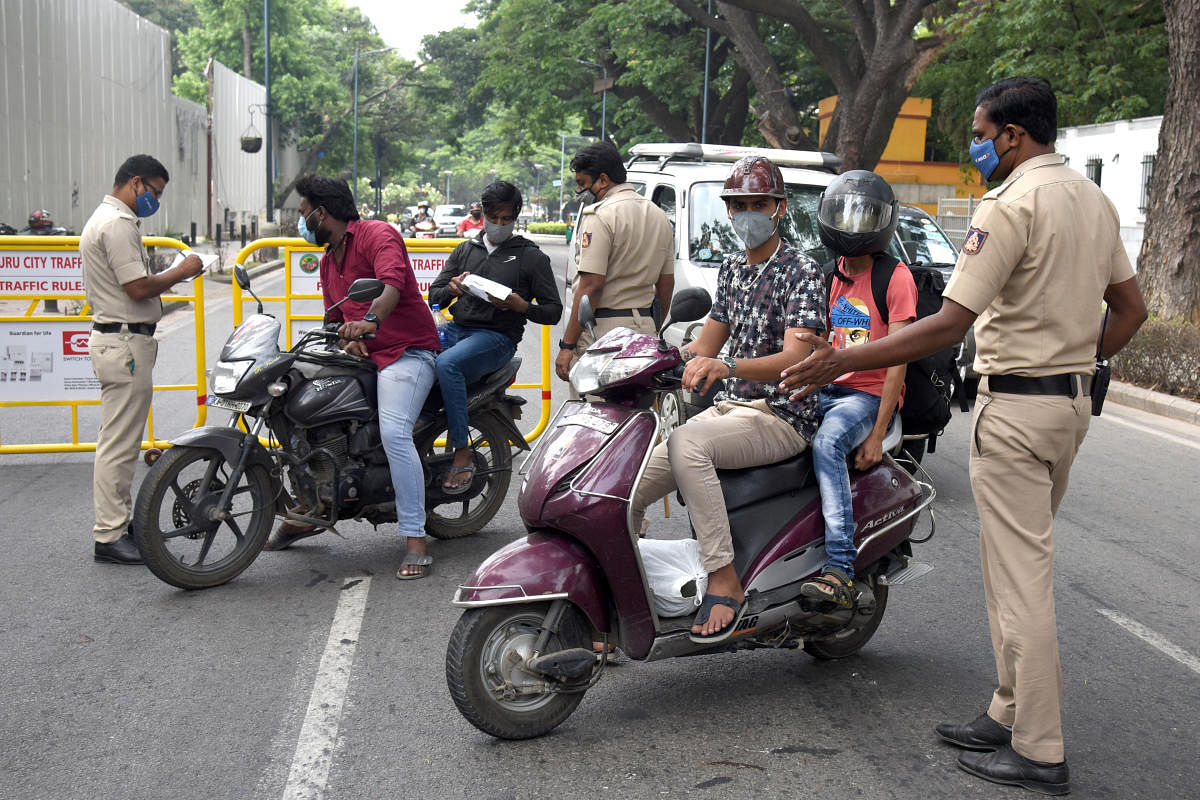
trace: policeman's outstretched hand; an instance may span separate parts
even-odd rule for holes
[[[812,346],[814,350],[805,360],[784,369],[781,374],[782,379],[778,386],[782,391],[789,392],[792,400],[801,399],[812,394],[831,382],[846,371],[838,365],[839,357],[842,351],[833,349],[827,341],[810,333],[794,334],[801,341]]]
[[[722,360],[715,358],[698,356],[690,359],[687,363],[681,381],[683,388],[702,394],[708,391],[713,381],[730,377],[730,368]]]

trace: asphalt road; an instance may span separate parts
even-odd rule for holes
[[[977,517],[967,481],[968,417],[957,414],[927,465],[937,484],[937,535],[916,554],[937,568],[919,581],[894,589],[882,627],[860,655],[838,662],[818,662],[799,651],[758,651],[644,664],[628,662],[612,668],[565,723],[543,739],[505,743],[478,732],[459,715],[446,691],[443,655],[459,612],[448,604],[455,588],[489,552],[523,534],[512,491],[503,511],[485,531],[467,539],[433,544],[435,571],[423,581],[395,581],[401,548],[393,531],[347,524],[345,539],[323,534],[283,553],[267,553],[231,584],[195,594],[173,590],[142,568],[94,564],[91,559],[90,454],[0,457],[0,533],[5,565],[0,589],[5,688],[0,697],[0,798],[575,798],[778,798],[812,795],[873,798],[1010,798],[1024,792],[978,781],[955,768],[956,751],[936,741],[935,723],[970,719],[986,707],[994,678],[978,560]],[[1195,534],[1196,477],[1200,472],[1200,429],[1110,404],[1084,444],[1058,519],[1056,595],[1065,685],[1064,723],[1075,798],[1196,797],[1200,780],[1196,727],[1200,707],[1200,541]],[[0,409],[0,433],[6,442],[63,436],[68,424],[47,410]],[[188,379],[188,312],[176,312],[164,324],[158,382]],[[160,436],[191,428],[195,401],[184,392],[155,406]],[[215,287],[209,302],[209,362],[228,331],[229,309],[220,299]],[[547,247],[561,276],[565,247]],[[95,420],[82,416],[83,439],[94,438]],[[678,512],[663,526],[684,525]]]

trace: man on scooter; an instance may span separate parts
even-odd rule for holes
[[[860,346],[900,330],[916,319],[917,289],[908,267],[882,254],[896,232],[898,204],[890,185],[873,171],[853,170],[836,177],[820,196],[817,212],[818,233],[822,241],[837,257],[828,280],[831,344],[838,349]],[[853,452],[855,469],[867,470],[882,460],[882,441],[902,397],[906,368],[903,364],[885,368],[844,373],[817,395],[821,424],[812,443],[814,469],[818,482],[825,525],[826,564],[820,575],[803,582],[800,592],[808,598],[833,602],[844,608],[853,607],[854,564],[857,554],[848,458]],[[886,308],[876,308],[872,276],[877,256],[892,263],[881,262],[878,268],[893,267],[886,294]]]
[[[639,531],[646,507],[677,488],[686,502],[699,542],[702,562],[709,575],[708,588],[692,629],[692,641],[711,643],[723,641],[734,631],[744,611],[745,594],[733,564],[732,537],[716,470],[746,468],[784,460],[805,450],[817,430],[816,398],[793,403],[777,386],[778,372],[800,354],[798,333],[823,333],[825,326],[824,292],[819,265],[801,251],[780,239],[779,226],[787,211],[786,187],[780,169],[766,157],[748,156],[735,163],[722,191],[734,232],[744,241],[746,251],[726,258],[719,271],[715,301],[698,339],[682,349],[686,364],[682,387],[703,394],[715,380],[725,380],[725,390],[716,395],[714,405],[684,424],[654,450],[631,504],[632,529]],[[728,355],[719,355],[728,341]]]

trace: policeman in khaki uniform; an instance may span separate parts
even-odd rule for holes
[[[139,155],[128,158],[117,172],[111,194],[105,197],[84,227],[79,241],[86,295],[94,319],[89,347],[93,371],[101,385],[101,423],[97,443],[93,475],[95,561],[125,564],[141,564],[140,554],[128,534],[132,508],[131,489],[133,474],[152,397],[154,366],[159,345],[153,335],[162,311],[160,296],[180,281],[195,277],[204,269],[198,256],[192,254],[172,269],[156,274],[151,272],[148,254],[142,245],[139,219],[156,212],[170,175],[160,162],[148,155]]]
[[[571,307],[555,364],[556,375],[565,380],[574,361],[594,339],[578,322],[578,298],[587,294],[597,317],[596,337],[621,326],[652,335],[656,331],[651,304],[657,299],[663,316],[667,315],[674,286],[673,263],[674,231],[665,213],[626,182],[626,170],[613,144],[606,142],[586,146],[574,156],[569,167],[575,172],[578,196],[584,204],[577,240],[578,268]]]
[[[1066,491],[1070,467],[1088,428],[1093,405],[1089,399],[1098,346],[1105,358],[1122,349],[1144,321],[1147,312],[1122,243],[1115,208],[1096,185],[1069,167],[1053,149],[1057,126],[1056,99],[1048,83],[1038,78],[1008,78],[982,90],[977,97],[971,153],[984,178],[1004,182],[985,195],[974,217],[940,311],[894,335],[858,348],[834,351],[810,336],[815,352],[805,361],[784,371],[783,386],[804,395],[844,372],[908,362],[954,344],[974,323],[977,343],[976,370],[983,375],[974,412],[970,460],[971,483],[980,519],[981,563],[998,680],[989,708],[971,723],[937,725],[936,732],[944,740],[965,750],[958,766],[983,779],[1056,796],[1070,791],[1061,727],[1061,682],[1053,593],[1053,518]]]

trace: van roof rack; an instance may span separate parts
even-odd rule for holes
[[[836,172],[842,164],[842,159],[834,154],[821,151],[807,151],[695,143],[643,143],[632,146],[627,168],[640,161],[659,161],[659,169],[671,161],[687,161],[732,163],[748,155],[764,156],[780,167],[813,168]]]

